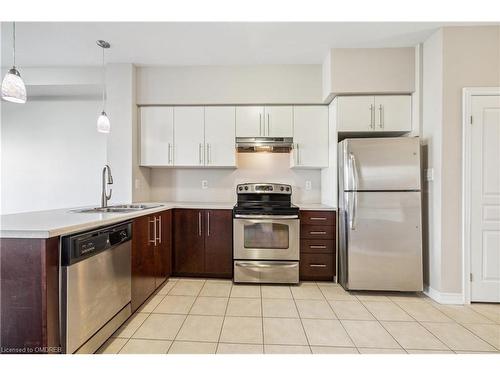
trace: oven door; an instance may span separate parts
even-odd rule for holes
[[[299,234],[300,226],[298,216],[294,215],[285,215],[281,216],[275,215],[236,215],[233,221],[234,237],[234,259],[243,260],[299,260]]]

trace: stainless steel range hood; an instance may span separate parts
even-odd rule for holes
[[[236,137],[236,147],[238,152],[266,152],[285,153],[289,153],[292,148],[293,142],[293,137]]]

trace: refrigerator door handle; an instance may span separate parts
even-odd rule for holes
[[[351,153],[350,152],[349,157],[351,164],[353,187],[352,209],[350,211],[350,222],[349,220],[350,228],[351,230],[355,230],[356,215],[357,203],[357,197],[358,181],[357,168],[355,156]]]

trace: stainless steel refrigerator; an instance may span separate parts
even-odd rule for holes
[[[423,287],[422,254],[420,149],[419,138],[400,137],[396,138],[368,138],[346,139],[339,143],[338,152],[339,212],[339,281],[345,289],[354,290],[421,291]]]

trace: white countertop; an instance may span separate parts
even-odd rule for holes
[[[232,209],[235,202],[222,202],[218,203],[210,202],[148,202],[144,204],[159,204],[160,206],[148,209],[138,211],[123,213],[81,213],[72,211],[80,208],[71,208],[3,215],[0,216],[0,238],[47,238],[70,234],[120,222],[134,218],[174,208],[222,209]]]
[[[301,211],[302,210],[321,211],[335,211],[337,208],[333,206],[317,203],[298,203],[297,205]]]
[[[4,215],[0,215],[0,238],[48,238],[58,236],[66,235],[120,222],[142,216],[174,208],[215,209],[233,209],[235,202],[146,202],[151,205],[158,204],[159,206],[148,209],[138,211],[123,213],[86,213],[72,212],[80,208],[72,208],[30,212]],[[325,210],[329,211],[336,210],[335,207],[322,204],[302,204],[298,203],[300,210]]]

